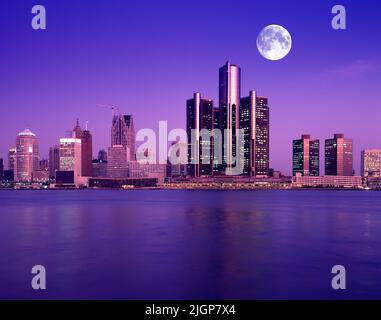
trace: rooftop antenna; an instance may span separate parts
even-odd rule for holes
[[[85,128],[86,131],[88,131],[88,125],[89,121],[86,121]]]

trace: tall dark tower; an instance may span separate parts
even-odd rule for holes
[[[81,152],[82,160],[82,176],[89,177],[93,176],[92,175],[92,152],[93,154],[92,145],[92,136],[89,130],[85,129],[82,133],[82,139],[81,137],[82,143],[82,154]]]
[[[241,130],[243,130],[243,135],[241,138],[243,149],[243,156],[240,160],[242,165],[244,175],[259,176],[268,176],[269,164],[269,111],[267,98],[262,97],[258,97],[256,91],[250,91],[249,96],[242,98],[240,103],[239,124]]]
[[[213,175],[213,142],[212,131],[214,127],[213,106],[213,101],[209,99],[202,99],[200,93],[195,93],[193,98],[188,100],[186,104],[187,122],[188,150],[188,165],[187,170],[188,174],[195,177]],[[202,131],[209,132],[210,136],[208,137],[201,135]],[[192,132],[193,134],[193,140],[192,137]]]
[[[124,115],[118,114],[113,117],[112,123],[111,136],[111,146],[120,145],[125,146],[123,147],[128,148],[130,161],[135,160],[135,133],[133,117],[132,115]]]
[[[320,145],[319,140],[311,139],[311,135],[302,135],[301,139],[293,140],[293,174],[295,177],[298,172],[303,176],[319,176],[319,153]]]
[[[248,175],[255,176],[255,171],[256,131],[256,91],[251,91],[249,96],[241,99],[239,117],[239,121],[240,129],[243,130],[242,142],[243,150],[243,157],[240,159],[243,170],[243,175]]]
[[[263,97],[256,97],[256,127],[255,131],[256,137],[255,163],[255,176],[268,176],[269,170],[269,145],[270,123],[270,117],[268,103],[268,99]]]
[[[85,177],[91,177],[92,175],[92,136],[89,130],[82,130],[82,129],[79,123],[79,122],[78,118],[75,126],[73,130],[73,136],[76,138],[81,140],[81,175]]]
[[[340,176],[353,176],[353,140],[345,138],[343,134],[335,134],[333,139],[327,139],[325,142],[325,175]]]
[[[237,145],[236,136],[239,129],[239,116],[240,94],[240,82],[241,72],[239,67],[228,62],[219,69],[219,97],[220,119],[220,129],[222,130],[223,142],[226,147],[223,156],[223,163],[221,169],[223,170],[227,167],[235,167],[234,158],[237,154],[236,145]],[[225,139],[225,132],[227,133]]]

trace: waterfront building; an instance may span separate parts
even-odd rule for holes
[[[202,98],[200,93],[195,93],[192,99],[187,100],[186,105],[186,116],[188,144],[188,166],[187,170],[190,175],[194,177],[213,175],[213,159],[214,155],[213,144],[213,131],[214,127],[213,110],[213,100]]]
[[[237,145],[237,141],[236,139],[239,128],[239,114],[241,83],[241,69],[236,65],[226,62],[226,64],[219,69],[219,105],[220,113],[219,127],[222,131],[222,137],[223,145],[227,145],[223,153],[223,162],[219,171],[224,172],[226,167],[235,167],[236,163]]]
[[[152,178],[157,179],[158,183],[160,184],[164,183],[165,180],[167,176],[167,166],[166,164],[162,164],[156,163],[158,164],[149,163],[145,164],[141,164],[138,162],[134,161],[129,163],[129,177],[132,178]]]
[[[59,145],[56,145],[49,148],[49,175],[50,179],[54,179],[56,174],[55,174],[60,168],[60,157],[59,152],[60,154],[60,149]]]
[[[60,160],[60,171],[74,171],[74,178],[76,182],[82,175],[82,150],[81,139],[75,138],[60,138],[60,148],[59,152]]]
[[[85,130],[82,130],[82,129],[79,123],[79,120],[77,118],[77,122],[73,130],[73,137],[81,140],[81,175],[85,177],[88,177],[92,176],[92,136],[91,132],[87,129],[87,125]]]
[[[311,135],[305,134],[300,138],[302,139],[293,140],[293,176],[299,173],[303,176],[319,176],[319,155],[320,145],[319,140],[315,139],[311,139]]]
[[[361,175],[365,178],[377,178],[381,177],[381,150],[379,149],[366,149],[361,152]]]
[[[15,171],[16,157],[16,149],[17,148],[13,147],[8,150],[8,169],[12,171]]]
[[[129,174],[129,168],[130,156],[131,154],[129,148],[122,145],[114,145],[108,149],[107,174],[108,178],[127,178]]]
[[[129,158],[132,162],[136,159],[135,154],[136,151],[135,146],[135,133],[133,117],[132,115],[115,114],[112,120],[111,139],[111,146],[118,145],[128,148],[129,152]]]
[[[239,127],[243,132],[241,147],[242,148],[241,152],[242,156],[240,159],[243,170],[243,174],[252,176],[265,177],[269,175],[269,114],[268,99],[263,97],[259,97],[255,91],[250,91],[249,96],[241,98],[240,104],[239,121]]]
[[[16,139],[16,150],[15,173],[15,177],[16,181],[25,182],[32,182],[32,177],[33,171],[38,170],[39,166],[39,147],[37,138],[35,134],[28,129],[26,129],[19,133]]]
[[[351,139],[345,138],[343,134],[335,134],[333,139],[327,139],[325,142],[325,176],[353,176],[353,140]]]
[[[305,187],[328,188],[362,188],[362,177],[358,176],[316,176],[318,177],[312,176],[303,176],[299,173],[293,178],[293,187]]]

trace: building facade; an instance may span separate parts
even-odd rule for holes
[[[55,179],[56,170],[57,172],[60,168],[60,149],[59,145],[57,145],[49,148],[49,175],[50,179]]]
[[[302,135],[301,139],[293,140],[293,176],[296,176],[298,172],[303,176],[319,176],[320,169],[319,168],[319,158],[320,144],[319,140],[315,139],[311,139],[311,135]]]
[[[130,150],[122,145],[114,145],[108,149],[107,174],[108,178],[127,178],[129,175]]]
[[[92,135],[91,133],[87,128],[83,131],[79,123],[79,121],[77,118],[77,122],[73,130],[73,137],[81,140],[81,175],[85,177],[89,177],[92,176],[92,152],[93,154],[92,145]]]
[[[333,139],[327,139],[325,142],[325,176],[353,176],[353,140],[345,138],[343,134],[335,134]]]
[[[219,123],[222,134],[223,145],[225,146],[223,154],[223,161],[220,172],[224,171],[226,167],[233,167],[236,165],[237,145],[237,135],[239,128],[239,111],[241,92],[241,71],[239,67],[226,61],[226,64],[219,69],[219,97],[220,119]]]
[[[82,146],[81,139],[75,138],[60,138],[60,148],[59,152],[60,160],[60,171],[73,171],[75,180],[82,176]]]
[[[32,182],[33,172],[39,170],[39,147],[37,138],[35,134],[28,129],[26,129],[18,134],[16,141],[16,149],[15,174],[15,180],[22,182]]]
[[[379,149],[366,149],[361,152],[361,175],[365,178],[377,178],[381,177],[381,150]]]
[[[213,175],[214,140],[212,136],[214,127],[213,110],[213,101],[209,99],[203,99],[200,93],[195,93],[192,99],[187,100],[186,107],[187,139],[188,137],[188,174],[194,177]]]
[[[111,146],[117,145],[121,145],[129,149],[129,157],[131,161],[135,160],[135,151],[136,153],[135,144],[135,138],[136,140],[135,134],[134,123],[132,115],[124,115],[118,114],[113,117],[112,123],[111,136]]]
[[[8,151],[8,169],[12,171],[15,171],[16,157],[16,148],[14,147],[15,148],[10,148]]]

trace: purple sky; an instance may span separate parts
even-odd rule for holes
[[[7,149],[14,145],[16,134],[27,127],[38,135],[42,157],[46,157],[48,148],[74,126],[77,116],[83,125],[87,119],[94,138],[94,153],[110,144],[111,112],[95,105],[99,103],[117,104],[123,112],[134,114],[136,127],[157,129],[159,120],[168,120],[170,128],[185,127],[185,100],[197,91],[214,100],[217,106],[218,68],[229,60],[242,68],[242,95],[254,88],[261,95],[268,97],[271,110],[271,166],[286,173],[291,173],[292,140],[307,132],[322,140],[338,132],[354,139],[355,151],[355,170],[359,171],[360,149],[381,147],[380,131],[381,105],[380,12],[381,4],[376,1],[340,1],[347,9],[347,31],[336,31],[331,28],[331,8],[338,2],[317,0],[305,1],[260,1],[252,0],[218,1],[204,0],[182,1],[68,0],[32,1],[9,1],[5,7],[0,20],[0,106],[2,123],[0,127],[0,157],[6,157]],[[289,30],[293,40],[293,49],[284,60],[272,62],[261,57],[256,48],[256,38],[261,29],[268,24],[280,24]],[[47,31],[35,31],[30,26],[32,6],[38,3],[47,6]]]

